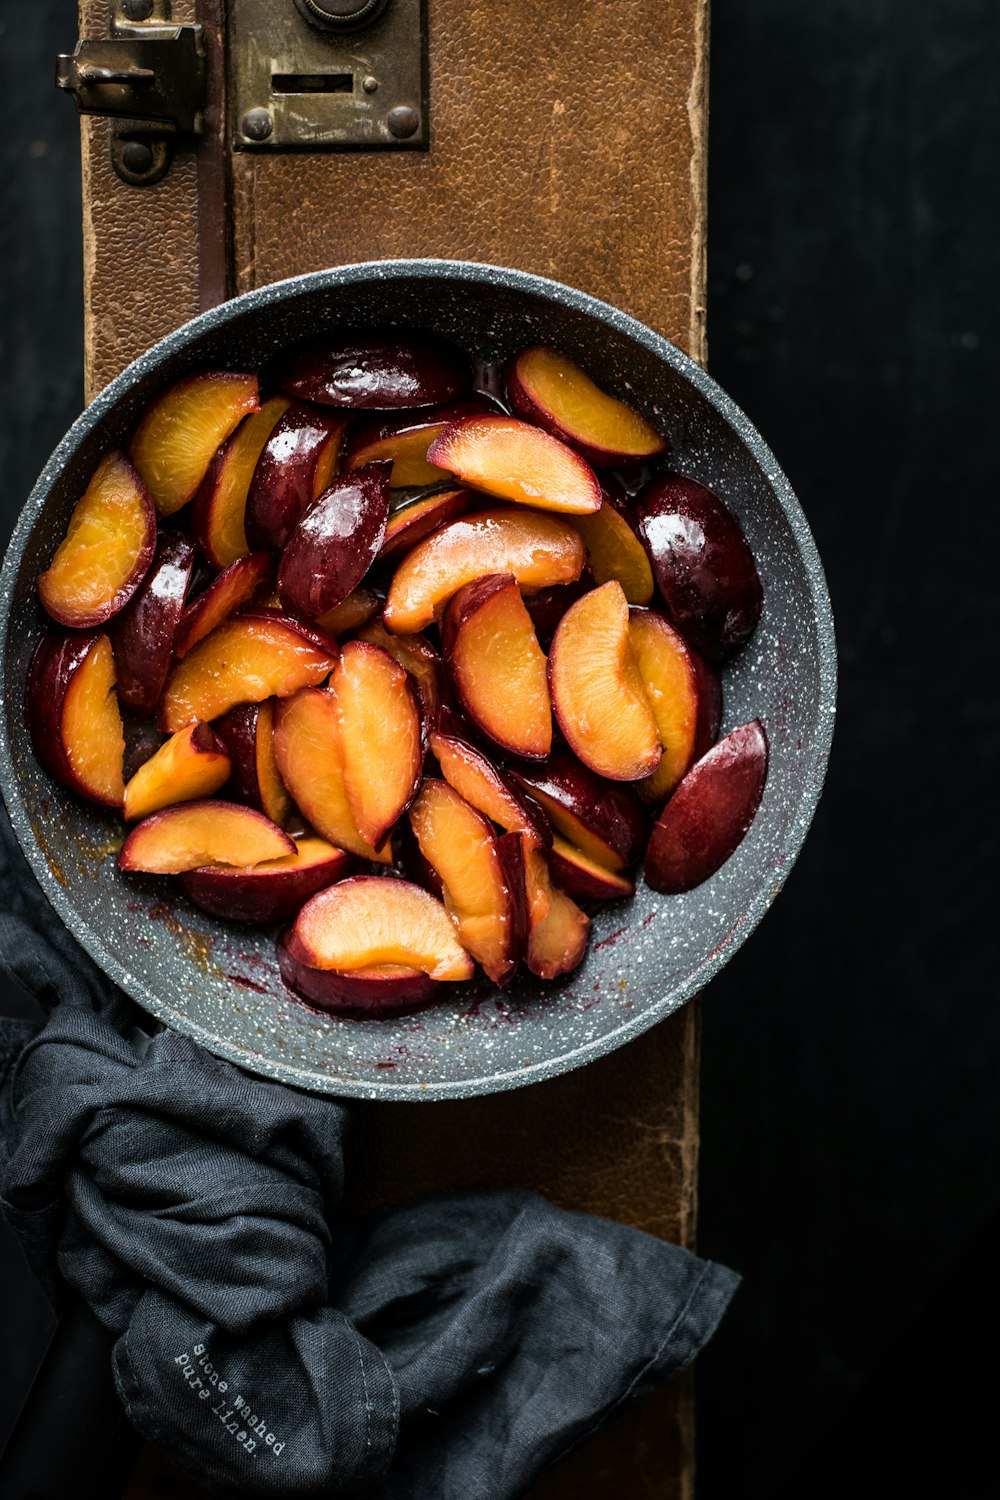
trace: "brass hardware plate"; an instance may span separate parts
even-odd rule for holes
[[[426,149],[429,140],[425,0],[390,0],[386,10],[364,29],[341,34],[317,29],[308,22],[292,0],[228,0],[229,117],[232,146],[238,150]]]
[[[106,115],[130,120],[146,132],[168,134],[200,134],[204,128],[203,111],[205,103],[205,60],[201,26],[144,25],[121,29],[112,38],[79,40],[73,54],[57,57],[56,85],[74,95],[80,113]]]

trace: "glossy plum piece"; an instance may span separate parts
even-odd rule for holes
[[[379,555],[379,564],[400,558],[418,542],[447,523],[466,513],[475,501],[471,491],[463,489],[452,489],[419,499],[393,512],[388,521],[384,540]]]
[[[695,480],[676,474],[653,479],[642,491],[637,500],[638,529],[649,554],[657,584],[669,616],[681,633],[712,662],[724,662],[743,646],[755,631],[763,606],[763,590],[754,560],[738,520],[712,492]]]
[[[273,579],[275,568],[274,560],[270,552],[255,552],[239,558],[215,577],[208,585],[185,609],[178,623],[174,639],[174,654],[178,659],[183,657],[201,640],[237,610],[249,605],[261,591],[267,588]]]
[[[108,636],[94,632],[86,634],[47,634],[40,639],[29,668],[26,716],[33,747],[42,766],[72,791],[102,805],[120,808],[124,797],[123,765],[124,743],[121,718],[114,692],[114,666]]]
[[[345,418],[293,401],[278,420],[261,451],[250,482],[245,511],[245,532],[248,545],[253,550],[281,550],[316,495],[326,488],[333,473],[346,427]]]
[[[278,573],[278,593],[285,608],[312,621],[344,602],[364,578],[379,552],[385,535],[389,500],[389,463],[381,462],[365,465],[336,480],[308,508],[286,542]]]
[[[246,415],[259,409],[258,381],[256,375],[209,370],[181,378],[158,395],[145,410],[136,427],[129,446],[129,455],[147,487],[159,515],[170,516],[195,496],[220,445],[229,437]]]
[[[154,813],[136,825],[127,838],[118,856],[120,870],[164,874],[178,874],[204,865],[221,864],[244,867],[294,853],[294,842],[268,819],[253,809],[219,800],[207,799],[175,805]]]
[[[543,979],[551,980],[578,967],[585,954],[589,937],[590,920],[569,895],[551,882],[546,854],[522,837],[528,896],[529,923],[526,963],[530,972]]]
[[[346,1018],[379,1019],[415,1010],[441,995],[444,988],[443,983],[418,970],[399,965],[380,965],[349,971],[314,968],[299,956],[301,949],[293,940],[291,930],[278,937],[277,954],[280,974],[287,987],[308,1004]]]
[[[315,836],[299,839],[293,853],[244,868],[208,866],[194,869],[179,876],[179,884],[186,897],[196,906],[217,918],[254,925],[268,925],[291,921],[309,898],[351,873],[353,862],[351,856]]]
[[[222,570],[250,551],[245,530],[245,511],[250,484],[259,458],[275,426],[290,404],[287,397],[275,397],[265,403],[259,412],[248,415],[215,455],[193,501],[190,520],[193,535],[202,554],[215,570]]]
[[[467,356],[458,347],[429,335],[393,329],[378,333],[343,331],[313,341],[289,352],[276,362],[274,376],[281,389],[300,399],[345,410],[385,410],[442,405],[468,393],[472,383],[472,368]]]
[[[441,727],[430,734],[430,750],[437,760],[445,780],[474,808],[509,833],[522,832],[532,836],[541,844],[551,844],[552,836],[548,821],[540,807],[523,794],[510,776],[493,763],[484,752],[471,741],[461,719],[456,715],[445,712],[439,722]]]
[[[452,422],[464,416],[494,412],[499,408],[487,397],[475,396],[425,411],[394,413],[381,412],[359,418],[352,426],[345,443],[343,466],[345,471],[371,461],[388,459],[393,464],[390,482],[394,488],[423,486],[438,483],[447,477],[445,471],[427,461],[427,450],[436,437]]]
[[[350,641],[345,644],[331,682],[338,702],[345,791],[356,828],[373,850],[381,847],[386,837],[416,796],[422,776],[424,749],[418,693],[410,675],[381,647],[366,642]]]
[[[556,750],[543,766],[511,770],[513,780],[540,803],[556,830],[570,843],[582,849],[599,863],[615,870],[621,870],[641,859],[649,834],[650,821],[634,789],[629,785],[604,781],[565,750]]]
[[[213,797],[224,786],[230,775],[232,763],[221,742],[208,724],[195,722],[180,730],[163,744],[138,768],[125,787],[124,814],[128,822],[139,820],[176,803]]]
[[[440,655],[423,633],[395,635],[387,631],[381,621],[373,620],[357,633],[357,639],[379,645],[413,677],[420,697],[425,731],[430,732],[437,722],[442,708],[450,703],[450,691]]]
[[[648,605],[653,596],[655,587],[652,570],[644,546],[631,525],[622,492],[607,479],[601,479],[602,505],[593,515],[574,517],[572,523],[580,533],[587,548],[589,569],[597,586],[614,579],[620,584],[630,605]]]
[[[559,888],[576,901],[603,902],[631,897],[635,890],[634,882],[628,875],[608,869],[556,834],[547,857],[552,879]]]
[[[353,971],[389,964],[417,969],[437,980],[452,982],[470,978],[475,967],[456,937],[453,924],[441,902],[420,887],[398,877],[377,876],[355,876],[337,883],[313,898],[302,908],[289,937],[289,946],[301,961],[322,969]]]
[[[446,428],[428,449],[428,461],[455,475],[462,484],[511,502],[567,514],[586,514],[598,511],[601,504],[600,485],[592,469],[575,451],[556,438],[529,423],[499,412],[480,416],[463,417]]]
[[[636,410],[603,391],[582,368],[556,350],[540,345],[525,349],[508,364],[505,380],[508,396],[515,411],[575,448],[593,466],[615,467],[645,461],[669,448],[669,443]]]
[[[757,720],[732,731],[695,764],[674,792],[653,828],[645,863],[645,877],[651,888],[666,894],[680,894],[693,889],[715,874],[740,844],[753,821],[762,796],[768,768],[768,741],[762,724]]]
[[[162,694],[170,668],[175,636],[191,583],[195,557],[195,547],[181,531],[165,530],[160,533],[153,562],[134,598],[115,619],[110,630],[115,659],[118,696],[123,705],[140,715],[152,715]]]
[[[273,749],[273,728],[274,706],[270,699],[261,703],[243,704],[233,708],[215,721],[214,730],[231,759],[232,771],[228,791],[231,797],[259,810],[280,825],[284,825],[291,811],[291,799],[280,777]]]

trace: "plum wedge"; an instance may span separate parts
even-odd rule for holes
[[[487,575],[463,587],[449,602],[441,623],[442,650],[455,688],[468,718],[481,732],[507,752],[521,758],[540,760],[549,755],[552,739],[552,712],[547,679],[547,665],[515,579],[509,574]]]
[[[591,591],[568,609],[555,634],[549,657],[549,680],[554,712],[567,743],[582,762],[609,780],[636,781],[656,770],[663,752],[657,727],[639,674],[629,632],[629,606],[620,585],[613,580]]]
[[[365,626],[381,612],[383,598],[371,589],[363,586],[355,589],[341,602],[318,617],[315,626],[333,639],[343,634],[359,630]]]
[[[608,869],[556,834],[548,855],[550,873],[560,889],[576,901],[603,902],[631,897],[635,891],[634,881],[626,874]]]
[[[347,795],[339,708],[336,693],[329,688],[303,689],[275,705],[274,749],[281,778],[302,814],[318,833],[338,847],[359,857],[388,864],[392,856],[388,844],[375,851],[358,831]]]
[[[243,868],[215,866],[200,867],[181,874],[179,883],[184,894],[195,906],[220,919],[256,925],[269,925],[292,920],[307,900],[349,874],[353,866],[352,857],[319,837],[307,836],[297,841],[293,852]]]
[[[373,620],[358,632],[357,639],[381,646],[414,680],[421,700],[424,727],[427,732],[437,723],[440,711],[447,698],[447,690],[442,659],[423,633],[405,634],[391,634],[380,621]]]
[[[247,542],[254,550],[271,548],[277,551],[282,549],[311,502],[326,489],[335,471],[347,425],[344,418],[294,401],[287,407],[271,430],[261,450],[252,475],[246,501],[244,523]]]
[[[444,904],[453,919],[463,947],[479,962],[490,979],[500,986],[513,976],[521,953],[525,927],[525,882],[520,835],[496,837],[487,820],[444,781],[426,781],[408,816],[422,856],[442,880]]]
[[[220,573],[185,609],[177,625],[173,646],[175,656],[180,659],[233,613],[247,605],[270,584],[274,576],[274,560],[269,552],[255,552],[238,559]]]
[[[229,796],[262,812],[274,822],[283,825],[291,812],[292,804],[278,769],[274,747],[274,701],[267,700],[257,704],[243,704],[232,709],[215,722],[214,730],[231,761],[232,767]]]
[[[552,884],[545,854],[528,840],[522,840],[526,872],[526,887],[528,894],[529,926],[526,959],[528,970],[540,978],[551,980],[571,971],[580,965],[585,953],[589,937],[590,921],[569,895]]]
[[[262,406],[259,412],[248,415],[215,455],[194,499],[191,516],[192,532],[202,554],[215,569],[222,570],[250,551],[245,529],[245,515],[248,493],[258,460],[277,423],[284,415],[290,403],[287,397],[273,397]]]
[[[340,409],[380,411],[442,405],[466,394],[471,384],[471,363],[461,350],[433,336],[401,330],[388,330],[378,333],[339,331],[293,350],[278,362],[274,376],[282,390],[300,399]]]
[[[148,816],[132,830],[119,853],[118,864],[123,871],[163,874],[177,874],[207,865],[226,865],[246,867],[295,853],[294,841],[261,814],[252,809],[222,801],[208,799],[176,805]]]
[[[376,849],[412,802],[421,782],[424,752],[417,688],[407,672],[380,646],[355,640],[345,644],[331,683],[339,708],[345,792],[356,828],[372,850]]]
[[[440,995],[444,985],[418,969],[396,964],[372,965],[359,969],[344,971],[313,967],[298,956],[301,950],[293,941],[291,929],[279,937],[277,948],[279,970],[286,986],[310,1005],[346,1018],[361,1019],[379,1019],[417,1009]]]
[[[384,625],[394,633],[414,633],[432,623],[455,592],[486,573],[511,573],[523,590],[536,590],[576,580],[582,571],[586,550],[579,535],[568,522],[550,514],[499,507],[453,520],[418,544],[400,563],[392,580],[383,615]]]
[[[653,889],[666,894],[683,894],[708,880],[736,850],[752,823],[763,793],[768,767],[768,741],[761,722],[757,720],[732,731],[696,762],[674,792],[653,828],[645,863],[645,878]]]
[[[666,439],[630,406],[604,392],[576,363],[552,348],[535,346],[522,351],[508,366],[505,383],[510,401],[518,413],[574,447],[594,466],[614,467],[646,461],[670,447]]]
[[[126,821],[133,822],[176,803],[210,798],[224,786],[230,775],[232,763],[220,740],[207,724],[196,722],[179,731],[158,748],[152,756],[141,765],[126,785],[124,793],[124,813]]]
[[[118,696],[122,704],[140,715],[152,714],[162,694],[171,665],[174,640],[191,584],[195,559],[195,548],[182,532],[165,530],[159,536],[153,561],[136,595],[111,623],[110,632],[114,650]]]
[[[546,817],[537,804],[533,806],[509,776],[492,764],[485,754],[468,740],[460,729],[461,720],[455,724],[442,722],[442,728],[430,734],[430,750],[437,760],[445,780],[473,807],[507,832],[522,832],[534,838],[541,844],[551,844],[552,836]]]
[[[630,604],[647,605],[652,600],[655,588],[652,570],[644,546],[617,504],[607,484],[602,484],[602,506],[594,515],[575,517],[572,523],[580,533],[587,547],[589,567],[596,585],[617,579]]]
[[[35,651],[29,671],[26,707],[28,726],[35,752],[43,766],[73,792],[103,805],[120,809],[124,799],[123,760],[125,748],[121,717],[115,693],[115,665],[109,637],[102,634],[43,636]]]
[[[170,734],[195,719],[211,721],[241,703],[260,702],[273,696],[284,697],[302,687],[320,684],[335,667],[339,654],[335,643],[296,620],[271,612],[264,611],[233,616],[192,649],[170,674],[160,707],[159,726]]]
[[[295,958],[316,969],[354,972],[384,965],[400,966],[418,971],[442,982],[459,982],[472,977],[473,962],[456,937],[454,927],[443,905],[426,891],[408,881],[383,876],[355,876],[332,886],[305,903],[289,935],[288,945]]]
[[[598,511],[601,505],[600,485],[592,469],[580,456],[555,437],[524,421],[501,414],[465,417],[447,427],[428,449],[428,461],[456,476],[462,484],[509,501],[566,514],[586,514]]]
[[[649,835],[649,819],[633,786],[603,780],[564,750],[557,750],[541,767],[511,771],[511,777],[530,797],[539,803],[557,832],[597,863],[614,871],[621,871],[641,858]]]
[[[444,470],[428,462],[427,451],[430,445],[448,425],[462,417],[496,411],[496,407],[485,398],[473,397],[437,409],[392,414],[380,413],[361,418],[352,427],[344,453],[344,470],[375,460],[388,460],[392,463],[391,484],[393,488],[416,487],[438,483],[447,477]]]
[[[141,417],[130,442],[130,457],[148,489],[159,515],[170,516],[193,498],[202,483],[215,454],[246,415],[260,409],[257,377],[249,374],[211,371],[185,377],[157,396]]]
[[[693,650],[687,646],[682,637],[660,614],[649,610],[631,609],[629,631],[636,662],[664,749],[659,765],[650,777],[637,785],[638,794],[649,803],[662,803],[686,773],[699,751],[699,743],[706,738],[705,720],[709,705],[702,707],[699,675],[695,665]]]
[[[103,457],[76,508],[48,569],[38,576],[37,589],[41,603],[51,617],[69,628],[86,629],[101,624],[122,609],[136,592],[153,559],[156,543],[156,514],[145,486],[126,456],[114,449]]]
[[[754,559],[737,519],[708,488],[694,480],[676,474],[651,481],[637,498],[638,528],[648,551],[658,587],[672,622],[691,643],[712,662],[724,662],[743,646],[755,631],[763,606],[763,590]]]
[[[278,573],[278,594],[285,608],[312,621],[343,603],[364,578],[382,547],[388,515],[389,489],[389,465],[383,462],[367,464],[336,480],[308,508],[285,544]]]
[[[419,499],[395,511],[389,518],[378,559],[380,564],[403,555],[418,542],[447,523],[466,513],[475,499],[466,489],[452,489]]]

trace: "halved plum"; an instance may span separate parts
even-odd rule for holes
[[[222,570],[250,551],[245,529],[245,514],[249,488],[259,458],[274,428],[289,406],[289,398],[280,396],[268,400],[258,412],[248,415],[215,455],[194,499],[191,515],[192,532],[203,555],[215,569]]]
[[[336,469],[347,425],[346,418],[294,401],[286,408],[269,434],[260,452],[250,483],[246,501],[244,522],[247,541],[251,549],[282,549],[312,501],[327,488]]]
[[[666,894],[679,894],[689,891],[711,877],[728,860],[749,830],[760,802],[768,770],[768,741],[762,724],[756,720],[732,731],[695,763],[674,792],[653,828],[645,863],[645,878],[653,889]]]
[[[483,574],[511,573],[524,590],[535,590],[578,579],[585,561],[585,548],[580,536],[565,519],[524,509],[496,508],[452,521],[418,544],[400,563],[392,580],[383,615],[384,624],[393,633],[413,633],[432,623],[454,593]]]
[[[551,844],[552,836],[546,817],[537,804],[532,805],[510,777],[493,764],[484,753],[464,736],[451,722],[430,734],[430,750],[437,760],[445,780],[473,807],[507,832],[522,832],[535,838],[540,844]]]
[[[675,474],[652,480],[637,497],[638,529],[649,553],[656,581],[672,622],[693,645],[713,662],[725,662],[754,634],[763,606],[763,590],[754,559],[738,520],[708,488],[693,479]]]
[[[119,854],[117,863],[123,871],[165,874],[177,874],[207,865],[226,865],[246,867],[294,853],[295,845],[291,838],[260,813],[245,806],[209,799],[171,806],[146,818],[131,831]]]
[[[354,972],[388,964],[417,970],[445,983],[469,980],[475,970],[471,958],[459,942],[444,906],[426,891],[408,881],[388,876],[355,876],[327,888],[305,904],[287,938],[287,945],[293,957],[315,969]]]
[[[501,414],[464,417],[447,427],[428,449],[428,461],[456,476],[462,484],[512,502],[566,514],[587,514],[600,510],[601,496],[599,483],[591,467],[565,443],[529,423]]]
[[[403,555],[417,543],[448,522],[466,513],[475,499],[467,489],[452,489],[418,499],[396,510],[389,518],[378,559],[380,564]]]
[[[316,619],[343,603],[362,581],[380,551],[385,533],[389,504],[388,463],[371,463],[335,480],[307,509],[285,545],[278,573],[278,591],[285,608],[308,619]]]
[[[431,335],[399,329],[389,329],[377,332],[341,330],[315,340],[288,353],[278,361],[274,377],[281,389],[300,399],[351,411],[370,409],[381,411],[442,405],[464,395],[471,386],[472,372],[468,357],[455,346]]]
[[[656,611],[633,608],[630,612],[630,637],[640,676],[664,748],[660,763],[651,776],[637,785],[638,794],[649,803],[663,803],[691,766],[698,751],[699,729],[704,736],[698,677],[692,651],[679,633]]]
[[[614,467],[646,461],[669,448],[669,442],[629,405],[607,394],[572,360],[552,348],[536,345],[521,352],[507,367],[506,387],[512,405],[519,414],[575,448],[594,466]]]
[[[335,1014],[354,1019],[379,1019],[415,1010],[442,993],[442,983],[419,970],[400,965],[373,965],[349,971],[316,968],[302,961],[297,955],[300,950],[292,943],[290,930],[279,936],[277,947],[279,970],[286,986],[307,1003]]]
[[[202,483],[215,454],[246,415],[259,409],[258,381],[254,374],[204,371],[180,379],[156,397],[142,415],[130,441],[129,454],[161,516],[171,515],[193,498]]]
[[[577,906],[571,897],[551,882],[545,853],[529,841],[523,840],[529,896],[529,930],[526,958],[527,967],[534,975],[547,980],[556,978],[577,968],[585,954],[589,937],[590,920]]]
[[[185,609],[177,625],[173,646],[175,656],[180,659],[231,615],[248,604],[271,583],[276,568],[270,552],[255,552],[239,558],[222,571]]]
[[[621,871],[641,858],[649,836],[649,818],[632,786],[603,780],[564,750],[556,750],[544,765],[510,772],[512,779],[541,805],[556,831],[597,863],[615,871]]]
[[[567,743],[580,760],[606,779],[626,781],[639,780],[655,771],[663,754],[658,731],[638,670],[629,632],[629,606],[620,584],[613,580],[595,589],[571,606],[562,620],[553,639],[548,666],[553,709]]]
[[[27,723],[36,755],[43,766],[73,792],[105,806],[121,808],[124,799],[123,760],[125,747],[121,716],[115,692],[115,665],[109,637],[95,633],[83,635],[43,635],[34,653],[28,675],[26,706]]]
[[[576,901],[603,902],[631,897],[635,891],[634,881],[627,875],[607,868],[556,834],[548,855],[549,869],[559,888]]]
[[[654,595],[654,580],[648,557],[642,543],[628,521],[624,509],[607,481],[602,481],[602,507],[593,515],[575,517],[572,523],[580,533],[586,545],[590,570],[597,585],[617,579],[631,605],[648,605]]]
[[[278,769],[273,743],[274,701],[269,699],[257,704],[244,704],[233,708],[215,722],[214,729],[232,762],[230,795],[263,813],[283,827],[292,809],[292,802]]]
[[[230,618],[197,645],[173,669],[161,701],[159,725],[170,734],[195,719],[211,721],[241,703],[261,702],[270,696],[285,697],[302,687],[321,683],[333,669],[340,655],[334,642],[297,620],[268,611],[244,613]]]
[[[359,419],[352,427],[344,452],[344,471],[365,463],[377,460],[388,460],[393,464],[390,483],[393,488],[418,487],[438,483],[447,477],[444,471],[427,461],[427,451],[431,443],[445,428],[460,417],[497,411],[495,404],[485,397],[471,397],[436,409],[391,414],[381,413]]]
[[[101,459],[84,493],[74,509],[65,534],[49,566],[37,579],[38,596],[47,613],[62,625],[78,629],[91,628],[108,620],[125,606],[138,589],[153,559],[156,545],[156,514],[147,489],[132,465],[120,451],[112,450]]]
[[[174,804],[210,798],[224,786],[230,775],[232,763],[220,740],[206,723],[196,722],[173,734],[135,773],[124,788],[124,814],[126,821],[133,822]]]
[[[547,758],[552,742],[552,707],[549,695],[546,661],[514,577],[510,574],[488,574],[461,588],[448,603],[441,624],[442,647],[455,689],[470,720],[491,740],[516,757],[538,760]]]
[[[179,884],[185,896],[202,910],[220,919],[258,925],[269,925],[292,920],[308,899],[348,875],[353,867],[353,857],[314,835],[297,840],[293,852],[243,868],[212,865],[196,868],[180,875]]]
[[[421,781],[424,751],[417,691],[408,673],[381,646],[359,641],[346,642],[331,682],[339,708],[345,791],[356,828],[372,850],[379,847],[415,797]]]
[[[362,858],[385,864],[391,863],[391,849],[388,843],[376,852],[359,833],[348,799],[344,776],[344,758],[337,697],[331,687],[303,689],[275,705],[274,749],[281,778],[302,814],[317,832],[337,846]]]
[[[408,817],[422,854],[442,880],[444,905],[453,919],[462,945],[481,965],[494,984],[503,985],[512,977],[520,957],[519,938],[524,932],[524,876],[519,835],[502,848],[488,821],[444,781],[425,781]]]

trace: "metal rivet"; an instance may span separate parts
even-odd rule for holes
[[[414,134],[419,127],[420,121],[416,110],[409,106],[397,106],[390,111],[386,121],[389,132],[397,139],[404,139]]]
[[[154,160],[154,155],[151,148],[147,143],[140,141],[129,141],[122,146],[121,159],[123,164],[129,172],[137,176],[143,176],[151,170]]]
[[[264,141],[271,135],[273,128],[273,121],[271,115],[267,109],[258,106],[246,112],[241,121],[241,131],[248,138],[255,141]]]
[[[372,94],[378,90],[378,80],[373,76],[369,75],[362,78],[362,88],[365,93]]]
[[[143,21],[149,18],[153,11],[153,0],[122,0],[122,10],[125,17],[131,21]]]

